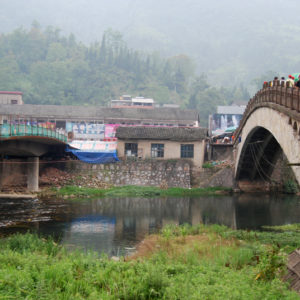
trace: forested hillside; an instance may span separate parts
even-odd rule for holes
[[[233,86],[242,82],[248,87],[254,79],[271,70],[284,75],[300,71],[300,59],[298,52],[300,45],[299,0],[253,0],[249,1],[233,0],[212,1],[202,0],[142,0],[42,0],[1,0],[0,11],[1,28],[0,32],[8,33],[21,26],[28,29],[33,21],[38,21],[44,29],[49,25],[62,29],[64,35],[75,34],[78,40],[88,44],[101,39],[103,32],[110,27],[114,30],[120,31],[130,48],[149,52],[156,51],[166,57],[182,54],[188,55],[193,61],[197,74],[206,73],[210,83],[214,85]]]
[[[25,103],[44,104],[108,105],[110,99],[117,98],[123,94],[129,94],[154,98],[159,103],[177,103],[182,107],[200,110],[202,125],[206,125],[208,114],[215,112],[216,105],[221,105],[249,100],[249,94],[243,86],[225,88],[213,87],[208,84],[205,75],[195,76],[195,67],[193,61],[187,55],[179,55],[168,58],[162,58],[157,54],[146,54],[130,49],[123,40],[120,33],[110,30],[106,31],[99,43],[95,42],[88,46],[76,41],[75,36],[71,34],[67,37],[60,35],[59,30],[49,28],[42,30],[38,23],[34,23],[30,30],[18,29],[11,33],[0,36],[0,90],[19,90],[23,92]]]

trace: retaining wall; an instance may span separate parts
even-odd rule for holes
[[[181,187],[186,188],[190,188],[191,177],[190,173],[191,167],[189,162],[180,160],[162,161],[154,161],[152,160],[148,161],[142,160],[144,161],[123,161],[113,164],[106,164],[92,165],[81,163],[73,164],[72,169],[83,172],[86,171],[91,172],[101,180],[107,183],[117,186],[127,185],[150,186]]]

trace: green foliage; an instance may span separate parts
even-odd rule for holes
[[[298,185],[294,180],[290,179],[288,180],[286,180],[283,185],[283,189],[284,193],[291,194],[296,194],[299,190]]]
[[[148,187],[128,186],[124,186],[120,187],[114,188],[105,191],[105,196],[110,197],[152,197],[159,196],[160,194],[160,189],[158,188],[152,187]]]
[[[277,232],[276,233],[268,231],[257,232],[253,231],[237,230],[239,231],[227,231],[221,234],[225,238],[234,238],[251,242],[257,242],[265,244],[277,245],[279,247],[284,249],[288,253],[295,249],[300,247],[300,232],[297,231]]]
[[[212,163],[208,162],[205,163],[201,166],[204,168],[213,168],[214,166]]]
[[[202,125],[207,126],[208,115],[214,113],[217,105],[229,104],[235,101],[241,102],[249,100],[249,95],[243,86],[227,89],[219,87],[212,87],[208,84],[206,76],[195,77],[195,63],[186,55],[181,54],[165,59],[156,53],[148,54],[132,50],[127,46],[119,32],[110,29],[104,32],[101,43],[96,42],[87,47],[76,40],[72,34],[68,37],[61,37],[59,29],[48,28],[43,31],[35,22],[29,31],[18,29],[9,34],[0,35],[0,90],[21,90],[24,94],[24,102],[34,104],[77,105],[107,105],[112,98],[116,98],[125,93],[140,96],[152,97],[159,103],[174,103],[186,108],[196,109],[200,111]]]
[[[257,279],[262,279],[270,281],[271,280],[275,279],[277,276],[282,277],[287,261],[287,254],[281,249],[277,246],[273,246],[265,255],[261,256],[259,266],[259,271],[260,271],[256,278]]]
[[[300,232],[300,223],[296,223],[294,224],[290,224],[278,226],[263,226],[263,229],[266,230],[282,232]]]
[[[26,233],[28,234],[16,234],[6,239],[4,243],[0,244],[0,249],[3,251],[9,250],[10,251],[17,252],[23,254],[29,253],[37,251],[42,251],[46,253],[51,256],[55,256],[58,252],[62,250],[62,248],[56,244],[52,238],[43,239],[39,238],[36,234],[32,234]]]
[[[162,189],[157,187],[131,186],[127,186],[113,187],[106,189],[89,188],[74,186],[66,186],[59,189],[52,190],[59,196],[96,197],[100,196],[111,197],[137,197],[135,198],[142,197],[171,196],[175,197],[188,196],[192,197],[195,196],[207,195],[205,196],[228,193],[232,190],[229,188],[219,187],[197,188],[188,189],[182,188],[174,188]]]
[[[288,290],[287,285],[280,280],[281,268],[285,262],[285,254],[280,250],[259,243],[246,240],[240,240],[224,239],[222,234],[232,231],[224,226],[195,226],[183,225],[164,228],[159,238],[163,239],[160,245],[165,246],[148,258],[126,261],[122,259],[116,262],[92,253],[68,252],[50,240],[39,239],[36,235],[17,235],[2,240],[0,247],[0,298],[25,299],[228,299],[229,295],[231,299],[298,299],[298,294]],[[190,234],[196,238],[190,243],[182,238],[186,238]],[[172,255],[172,249],[177,250],[176,255]],[[49,252],[48,247],[55,250]],[[168,243],[163,243],[167,239]]]
[[[218,105],[230,105],[233,103],[239,103],[248,101],[250,99],[250,95],[246,88],[242,84],[238,87],[228,88],[222,88],[212,87],[208,84],[206,76],[203,73],[200,77],[196,77],[191,85],[190,94],[188,101],[187,107],[193,109],[197,109],[200,113],[200,122],[202,126],[207,126],[207,122],[209,114],[214,114]]]
[[[66,195],[71,196],[71,195],[79,197],[92,197],[103,196],[104,194],[104,190],[93,188],[82,187],[76,186],[64,186],[57,191],[58,194],[63,196]]]

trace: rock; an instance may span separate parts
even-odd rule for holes
[[[112,255],[111,260],[116,261],[120,261],[120,258],[116,256],[113,256]]]

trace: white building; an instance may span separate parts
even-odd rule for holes
[[[19,105],[23,104],[23,102],[22,97],[23,93],[18,91],[0,91],[0,104],[12,104]]]
[[[132,97],[129,95],[122,95],[119,100],[111,100],[111,107],[114,108],[132,108],[130,107],[139,108],[154,108],[154,100],[150,98],[138,97]]]

